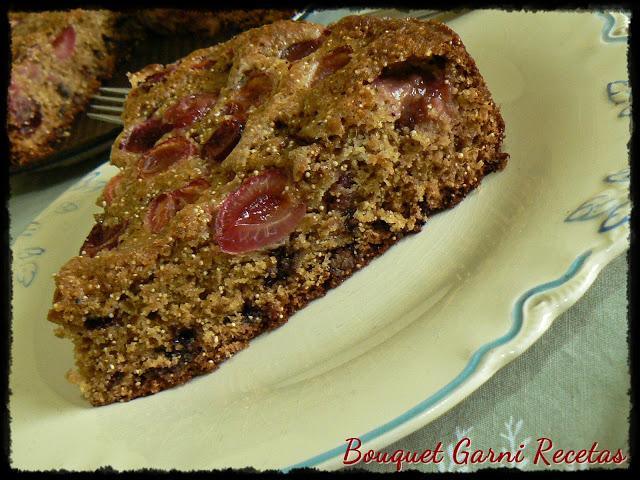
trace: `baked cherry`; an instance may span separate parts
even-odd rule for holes
[[[51,42],[56,56],[60,60],[67,60],[74,54],[76,45],[76,32],[73,26],[68,26]]]
[[[12,66],[11,79],[9,90],[20,90],[19,85],[24,77],[25,77],[32,81],[41,81],[44,75],[41,66],[33,61],[27,60],[20,64]]]
[[[281,58],[293,62],[301,59],[316,51],[321,45],[325,37],[321,36],[315,39],[298,42],[291,45],[284,49],[281,54]]]
[[[104,200],[108,206],[113,202],[116,195],[116,191],[123,179],[123,175],[120,173],[111,178],[107,184],[104,190],[103,195]]]
[[[285,189],[289,184],[287,176],[278,170],[266,170],[262,174],[246,179],[238,189],[228,195],[222,203],[215,219],[214,234],[216,240],[222,251],[232,254],[247,253],[277,243],[289,235],[296,227],[304,216],[306,211],[306,205],[293,199]]]
[[[202,60],[198,62],[191,65],[190,68],[194,70],[206,70],[210,69],[217,63],[216,60],[212,59],[202,59]]]
[[[396,67],[395,73],[387,73],[377,78],[372,84],[379,91],[391,101],[391,109],[399,116],[395,126],[412,129],[416,126],[427,121],[429,117],[429,110],[434,109],[441,113],[448,114],[447,107],[450,97],[450,93],[448,85],[445,81],[443,69],[438,68],[409,73],[403,70],[403,66]]]
[[[429,79],[422,84],[418,95],[414,95],[406,97],[402,104],[402,112],[400,118],[395,122],[398,127],[405,127],[412,129],[417,125],[424,123],[429,119],[429,110],[433,110],[444,115],[450,115],[449,105],[450,95],[447,83],[446,85],[442,78],[437,77]]]
[[[182,128],[191,125],[206,115],[215,104],[218,98],[217,94],[209,93],[202,93],[185,97],[178,102],[167,109],[163,116],[164,120],[174,128]]]
[[[252,107],[257,106],[263,102],[269,94],[273,87],[273,82],[267,74],[257,71],[248,74],[245,84],[238,90],[233,99],[228,102],[222,110],[222,115],[229,115],[233,116],[235,121],[243,125],[246,121],[247,111]]]
[[[125,222],[115,225],[106,228],[103,223],[96,223],[93,227],[82,246],[80,250],[81,255],[83,252],[90,257],[94,257],[100,250],[109,250],[115,248],[120,242],[120,236],[125,231],[127,224],[126,220]]]
[[[237,119],[234,118],[223,121],[202,148],[202,157],[209,162],[218,163],[222,162],[233,150],[240,140],[244,126],[243,122]]]
[[[155,146],[140,158],[138,168],[140,176],[147,177],[157,174],[170,168],[172,165],[197,153],[197,149],[194,144],[184,137],[175,136],[168,139]]]
[[[267,97],[273,87],[273,83],[270,76],[262,72],[253,72],[248,75],[247,82],[240,88],[235,96],[234,100],[227,105],[225,110],[227,114],[233,114],[238,118],[242,118],[248,109],[260,105]]]
[[[40,103],[29,97],[21,93],[17,89],[12,93],[10,88],[8,103],[10,113],[14,116],[14,121],[21,134],[26,135],[33,133],[42,123],[42,109]]]
[[[377,78],[371,85],[383,92],[386,95],[395,100],[402,100],[408,96],[420,96],[424,94],[425,89],[423,76],[416,73],[414,73],[407,76],[403,75],[382,76]]]
[[[247,110],[250,106],[256,106],[263,102],[273,88],[273,83],[270,77],[266,74],[262,72],[257,72],[250,74],[245,84],[240,89],[235,100]]]
[[[424,97],[418,97],[405,102],[402,108],[401,115],[395,124],[398,128],[407,128],[413,130],[417,124],[418,125],[425,123],[428,119],[428,113],[430,105],[429,100]]]
[[[172,72],[177,69],[177,65],[174,63],[169,65],[165,66],[158,64],[153,64],[156,66],[162,67],[162,70],[157,71],[148,75],[142,82],[142,86],[144,86],[147,90],[154,84],[158,83],[162,81]],[[152,67],[151,66],[145,67],[147,68]]]
[[[160,119],[153,117],[135,126],[131,131],[126,139],[122,143],[120,148],[130,152],[139,153],[144,152],[152,148],[161,137],[172,130],[172,126],[168,124]]]
[[[168,74],[169,73],[167,70],[163,70],[154,73],[150,75],[145,78],[143,83],[145,86],[149,86],[159,82],[163,80]]]
[[[195,202],[198,198],[206,189],[210,187],[210,183],[206,179],[202,178],[198,178],[191,181],[184,186],[178,189],[171,193],[178,199],[186,203],[191,203]]]
[[[147,213],[144,220],[144,225],[151,233],[160,233],[178,211],[178,205],[179,201],[170,193],[162,193],[150,202]]]
[[[147,213],[144,220],[145,227],[152,233],[160,233],[177,213],[187,204],[195,202],[202,192],[210,186],[209,182],[202,178],[198,178],[191,181],[179,189],[169,192],[162,193],[150,202]]]
[[[344,45],[333,50],[320,60],[316,70],[313,83],[317,83],[318,82],[342,68],[350,61],[353,50],[350,46]]]

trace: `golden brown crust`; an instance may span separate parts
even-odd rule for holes
[[[327,28],[303,22],[282,21],[244,33],[223,44],[194,52],[170,67],[155,66],[131,76],[133,88],[124,113],[125,128],[114,144],[111,161],[122,169],[119,184],[103,194],[104,213],[97,216],[98,232],[118,232],[117,239],[106,247],[72,258],[56,276],[56,291],[49,319],[59,325],[58,334],[75,341],[77,370],[75,377],[88,401],[96,405],[128,400],[165,389],[217,368],[221,362],[243,348],[254,336],[285,323],[290,315],[341,282],[406,235],[417,232],[432,213],[454,206],[490,172],[504,167],[507,155],[500,152],[505,125],[475,64],[454,32],[442,24],[412,20],[385,20],[367,17],[349,17]],[[306,215],[285,241],[246,253],[223,253],[211,230],[223,201],[249,179],[274,170],[284,173],[290,182],[290,194],[306,204]],[[186,128],[162,130],[142,152],[130,147],[136,131],[166,122],[167,114],[185,98],[203,93],[216,99],[204,115]],[[237,104],[257,77],[259,86],[269,85],[269,92],[245,112],[244,129],[235,149],[212,162],[204,152],[223,126],[238,119]],[[149,230],[148,217],[157,199],[202,178],[211,185],[166,221],[157,231]],[[187,138],[193,153],[160,172],[149,176],[140,173],[150,147],[173,137]],[[398,93],[416,78],[429,79],[430,89],[416,82],[419,98],[414,111],[399,113]]]

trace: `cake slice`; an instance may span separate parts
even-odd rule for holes
[[[504,122],[472,58],[468,55],[459,37],[443,24],[412,19],[393,20],[354,15],[327,27],[304,22],[282,21],[243,33],[225,43],[195,52],[170,66],[151,66],[131,76],[132,89],[123,115],[125,127],[112,148],[112,161],[121,171],[107,185],[99,201],[104,208],[80,250],[57,274],[54,302],[48,318],[59,325],[56,333],[75,342],[76,368],[69,376],[93,405],[102,405],[155,393],[213,370],[263,332],[281,325],[295,312],[340,283],[407,234],[418,232],[431,214],[455,205],[490,172],[503,168],[507,155],[501,152]]]
[[[11,148],[11,165],[22,166],[34,163],[54,153],[59,145],[69,134],[69,128],[79,112],[83,111],[94,93],[98,90],[101,80],[110,76],[115,69],[118,43],[122,40],[121,24],[123,19],[120,14],[106,10],[87,11],[77,9],[69,11],[55,11],[32,13],[10,12],[12,65],[8,97],[7,131]]]

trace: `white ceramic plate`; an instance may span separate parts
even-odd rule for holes
[[[346,438],[358,436],[368,448],[379,448],[421,427],[451,408],[534,342],[558,315],[583,295],[603,266],[628,247],[628,171],[629,107],[624,16],[589,13],[516,13],[477,11],[451,22],[476,60],[504,114],[508,134],[505,150],[512,155],[506,170],[486,178],[481,187],[456,208],[433,218],[421,233],[406,239],[345,283],[291,318],[287,325],[260,338],[212,374],[193,380],[184,386],[124,404],[91,409],[63,376],[72,364],[71,345],[52,336],[53,327],[45,320],[53,289],[52,274],[75,253],[91,226],[94,200],[115,169],[107,165],[97,169],[52,204],[15,242],[13,278],[13,331],[10,410],[13,467],[24,469],[94,469],[107,464],[119,470],[148,467],[190,469],[245,467],[289,469],[296,466],[340,467]],[[337,14],[323,13],[326,22]]]

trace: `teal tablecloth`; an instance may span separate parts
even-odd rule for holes
[[[410,465],[406,467],[429,471],[437,470],[446,471],[470,470],[490,466],[488,463],[468,466],[455,464],[447,450],[465,436],[472,442],[468,450],[498,451],[505,449],[515,452],[523,444],[521,463],[490,465],[528,469],[583,469],[587,464],[534,465],[533,461],[538,444],[538,438],[547,437],[553,442],[553,449],[573,450],[590,449],[595,441],[599,451],[606,449],[614,452],[620,448],[627,458],[629,454],[628,440],[630,404],[629,394],[630,378],[628,363],[627,275],[628,267],[626,255],[622,255],[609,264],[581,300],[556,320],[553,325],[536,344],[497,374],[459,405],[427,426],[385,448],[390,454],[399,449],[409,452],[425,450],[443,442],[442,463]],[[15,238],[55,198],[101,162],[97,160],[69,168],[12,177],[9,205],[11,239]],[[394,471],[397,466],[372,464],[356,466],[374,471]]]

